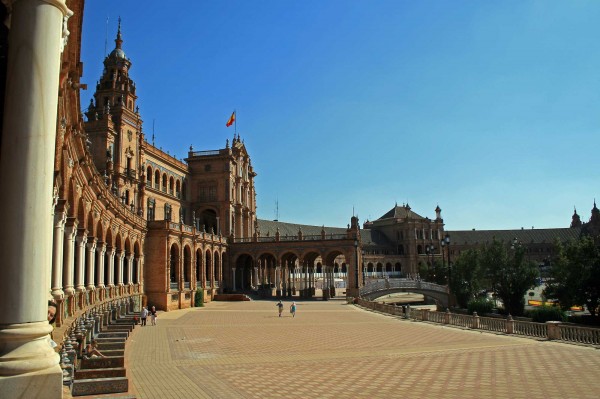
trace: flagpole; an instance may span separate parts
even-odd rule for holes
[[[238,135],[237,134],[237,113],[235,109],[234,110],[234,134]]]

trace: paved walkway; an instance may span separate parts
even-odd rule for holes
[[[399,319],[371,312],[336,300],[327,302],[298,302],[298,313],[293,319],[287,310],[279,319],[274,301],[230,302],[212,302],[205,307],[159,314],[157,326],[138,327],[132,335],[127,350],[128,373],[134,395],[140,398],[476,398],[597,398],[600,391],[600,351],[592,348],[470,331]]]

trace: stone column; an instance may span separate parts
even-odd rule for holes
[[[106,256],[108,256],[108,269],[109,267],[108,274],[108,280],[106,283],[108,287],[114,287],[115,283],[114,277],[114,267],[115,253],[116,251],[114,247],[110,247],[112,248],[107,248],[107,251]]]
[[[74,239],[77,229],[77,222],[74,218],[69,218],[65,230],[64,256],[63,265],[63,289],[65,293],[65,296],[71,296],[74,292],[74,257],[75,243]]]
[[[117,286],[123,286],[124,265],[125,259],[125,253],[122,249],[121,251],[117,251],[116,256],[117,254],[117,275],[114,280]]]
[[[94,274],[96,267],[95,262],[96,256],[95,258],[95,253],[97,242],[96,238],[93,238],[87,242],[87,265],[86,263],[88,280],[85,283],[88,290],[93,290],[95,285]]]
[[[236,290],[236,268],[234,267],[232,267],[233,283],[232,285],[234,293]]]
[[[138,268],[137,279],[136,283],[141,285],[143,282],[143,274],[144,256],[140,254],[137,267]]]
[[[256,287],[259,285],[258,271],[258,267],[256,266],[254,266],[253,269],[253,286]]]
[[[51,281],[52,296],[57,300],[61,300],[64,294],[62,287],[63,261],[64,249],[63,250],[64,238],[64,228],[66,220],[66,214],[63,210],[59,212],[55,212],[54,219],[54,231],[52,267],[52,283]]]
[[[129,285],[133,285],[133,276],[134,258],[134,254],[130,254],[129,258],[128,259],[129,264],[127,276],[126,281],[128,284]]]
[[[0,162],[0,185],[4,188],[0,193],[0,219],[6,227],[0,233],[0,251],[2,258],[0,265],[0,300],[6,305],[0,313],[0,389],[3,397],[57,398],[62,396],[62,375],[58,354],[49,346],[48,335],[52,330],[47,321],[47,301],[52,267],[53,229],[53,168],[56,138],[58,94],[61,50],[64,43],[62,35],[66,30],[66,18],[71,15],[63,0],[29,0],[5,1],[9,8],[11,28],[8,37],[8,58],[3,129]]]
[[[96,269],[97,273],[97,281],[98,287],[103,288],[105,287],[105,283],[104,279],[105,273],[104,266],[105,268],[105,258],[107,247],[106,242],[100,242],[97,246],[97,250],[99,253],[99,261]]]
[[[84,280],[84,269],[85,265],[86,255],[85,249],[87,241],[87,232],[83,229],[76,237],[77,262],[75,270],[75,288],[77,292],[81,292],[85,291]]]

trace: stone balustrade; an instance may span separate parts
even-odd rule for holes
[[[391,315],[402,316],[411,320],[444,324],[452,326],[518,335],[528,337],[562,341],[590,345],[600,345],[600,329],[564,324],[560,322],[552,321],[544,323],[539,323],[513,320],[510,315],[505,319],[490,317],[480,317],[476,312],[472,315],[455,314],[448,311],[444,312],[432,311],[428,309],[413,309],[406,307],[404,313],[402,307],[369,301],[359,298],[355,298],[354,302],[362,307]]]

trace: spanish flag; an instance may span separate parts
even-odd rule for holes
[[[228,127],[232,125],[235,121],[235,112],[234,110],[226,124],[226,127]]]

